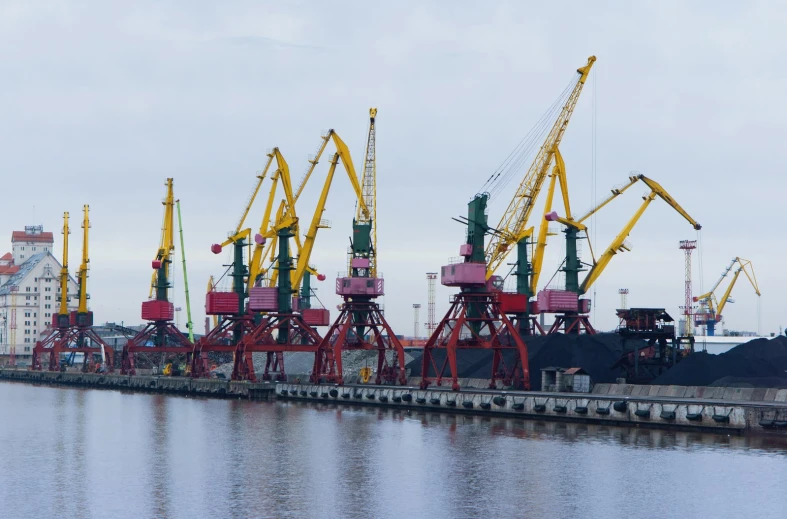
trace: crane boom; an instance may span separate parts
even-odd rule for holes
[[[505,259],[512,245],[522,238],[537,197],[546,178],[550,165],[562,139],[591,68],[596,60],[595,56],[590,56],[585,66],[577,69],[578,77],[573,89],[535,158],[520,184],[513,198],[497,226],[497,232],[490,239],[485,252],[487,266],[486,279],[490,278]]]
[[[665,189],[656,182],[642,175],[638,175],[637,180],[641,180],[651,188],[651,192],[643,197],[644,201],[632,217],[600,257],[593,265],[579,289],[579,294],[585,294],[593,283],[597,280],[617,252],[628,250],[625,240],[651,202],[657,197],[661,198],[680,214],[697,230],[701,229],[701,225],[697,222],[667,193]],[[636,180],[632,180],[626,188],[630,187]]]
[[[79,300],[78,313],[85,313],[88,311],[87,304],[87,281],[89,257],[88,247],[89,229],[89,206],[84,204],[83,209],[83,224],[82,222],[83,234],[82,259],[80,266],[78,278],[79,288]]]
[[[169,285],[171,256],[174,249],[174,187],[172,178],[167,178],[166,183],[166,194],[162,204],[165,208],[162,221],[160,243],[154,259],[154,263],[160,265],[153,270],[149,297],[153,298],[153,291],[156,290],[156,299],[168,301],[168,291]]]
[[[563,201],[565,211],[569,218],[571,213],[567,187],[567,181],[564,162],[558,148],[555,151],[555,164],[552,172],[547,192],[547,198],[545,202],[544,209],[545,215],[551,212],[551,209],[556,185],[559,184]],[[530,283],[530,293],[535,295],[540,274],[543,268],[543,260],[549,232],[548,227],[548,218],[543,218],[539,226],[539,231],[532,260]]]
[[[363,201],[369,212],[368,216],[364,214],[360,204],[357,209],[355,219],[357,223],[370,225],[371,229],[370,233],[371,241],[370,252],[369,256],[370,264],[369,269],[371,277],[376,277],[377,265],[376,259],[377,253],[376,212],[376,132],[375,121],[377,113],[377,108],[370,108],[369,112],[370,120],[365,155],[363,176],[361,182],[362,195]]]
[[[754,289],[757,296],[761,296],[754,271],[751,261],[739,257],[735,257],[721,275],[719,279],[710,291],[696,298],[702,304],[707,305],[708,313],[713,315],[716,321],[720,321],[726,303],[730,301],[731,292],[737,281],[741,272],[745,275]],[[735,271],[733,277],[723,295],[720,299],[717,299],[715,293],[718,288],[729,272],[734,268],[737,263],[738,267]]]
[[[64,211],[64,221],[62,233],[63,235],[63,261],[60,276],[60,301],[59,316],[68,316],[69,314],[67,305],[68,297],[68,282],[69,278],[68,267],[68,257],[69,251],[68,246],[70,230],[69,229],[69,213]]]

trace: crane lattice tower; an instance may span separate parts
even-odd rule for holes
[[[628,309],[627,298],[627,297],[629,293],[629,289],[625,288],[622,288],[618,291],[621,297],[621,304],[620,308],[623,309]]]
[[[685,319],[685,335],[689,337],[693,335],[693,310],[692,279],[691,256],[694,249],[696,249],[697,244],[697,240],[681,240],[679,247],[685,254],[685,300],[683,308]]]

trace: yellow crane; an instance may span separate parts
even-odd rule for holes
[[[715,325],[722,320],[722,313],[726,304],[733,301],[730,296],[733,288],[742,271],[754,289],[757,296],[761,296],[754,271],[751,261],[736,256],[730,263],[711,290],[694,299],[700,303],[700,310],[697,315],[698,319],[695,325],[705,325],[707,328],[707,336],[715,336]],[[715,293],[728,274],[737,264],[737,267],[729,284],[722,297],[718,300]]]
[[[152,275],[149,297],[153,298],[154,288],[156,293],[155,295],[157,300],[168,301],[168,290],[170,286],[170,265],[172,261],[171,257],[174,250],[174,208],[175,204],[173,182],[173,178],[167,178],[166,185],[166,195],[162,203],[165,208],[161,229],[160,244],[153,262],[154,269]]]
[[[82,224],[83,232],[83,238],[82,257],[78,275],[78,299],[79,301],[77,313],[77,319],[83,321],[79,324],[87,325],[88,308],[87,303],[89,296],[87,293],[87,284],[89,257],[88,250],[88,243],[90,223],[89,222],[89,205],[83,205],[83,220]],[[88,325],[92,325],[91,321]]]
[[[553,125],[530,167],[521,182],[513,198],[509,204],[487,245],[485,253],[487,267],[486,278],[489,279],[503,262],[510,251],[511,246],[532,235],[532,228],[526,227],[537,198],[548,174],[549,168],[556,154],[584,85],[596,58],[591,56],[584,67],[577,69],[578,77],[557,119]]]
[[[613,189],[611,195],[583,216],[576,220],[562,217],[553,212],[544,218],[550,221],[556,221],[580,231],[587,233],[587,227],[582,223],[640,180],[650,188],[650,192],[643,197],[643,202],[635,213],[597,260],[594,256],[592,267],[583,282],[577,288],[577,294],[586,294],[590,287],[600,276],[616,253],[630,250],[625,240],[649,205],[657,197],[662,199],[682,216],[697,230],[701,229],[701,225],[692,218],[671,196],[662,186],[655,181],[643,175],[629,176],[629,181],[624,187]],[[574,291],[572,284],[577,283],[569,278],[576,275],[579,270],[575,270],[571,277],[567,270],[566,277],[566,290]]]
[[[68,297],[68,283],[69,279],[68,264],[68,246],[70,230],[69,227],[69,212],[64,212],[63,218],[64,222],[62,231],[63,237],[63,261],[60,276],[60,302],[58,316],[58,328],[68,328],[69,324]]]
[[[544,215],[551,214],[555,188],[557,184],[559,186],[566,218],[571,219],[571,212],[568,191],[567,180],[564,161],[558,149],[555,149],[555,162],[547,191],[547,195],[544,207]],[[530,279],[530,289],[529,294],[535,294],[537,289],[538,282],[543,269],[543,263],[547,240],[550,233],[548,228],[549,220],[543,218],[540,223],[539,227],[539,231],[534,249],[531,266]]]
[[[309,263],[319,229],[328,227],[327,222],[322,218],[338,164],[341,162],[349,178],[358,202],[357,214],[366,221],[372,220],[372,212],[367,207],[349,149],[335,131],[331,129],[322,138],[321,144],[314,158],[310,160],[310,166],[297,191],[292,195],[289,170],[286,162],[277,149],[273,149],[279,168],[275,177],[281,179],[286,199],[281,201],[276,217],[271,221],[272,208],[275,200],[276,184],[272,185],[259,233],[255,239],[256,243],[252,258],[248,283],[249,288],[269,269],[263,269],[262,260],[270,252],[272,261],[275,253],[277,234],[279,230],[294,226],[297,251],[297,261],[291,273],[292,289],[297,293],[306,272],[316,273]],[[327,146],[330,141],[334,143],[336,150],[331,159],[327,175],[309,226],[306,231],[303,242],[299,240],[298,219],[295,209],[295,205]],[[268,286],[274,286],[277,281],[278,271],[274,270],[269,278]]]

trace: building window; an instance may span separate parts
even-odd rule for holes
[[[24,347],[24,351],[27,352],[31,351],[30,350],[30,347],[28,346],[29,347]]]
[[[47,300],[51,300],[51,296],[45,296],[46,301]]]
[[[51,307],[51,305],[49,304],[45,304],[45,308],[48,309],[52,308]]]
[[[36,247],[34,245],[32,248],[32,251],[36,251]]]
[[[26,296],[26,300],[30,301],[28,300],[30,300],[30,296]]]
[[[31,290],[31,287],[27,286],[29,287],[25,287],[25,291],[28,292],[32,291]]]
[[[22,260],[25,256],[24,255],[20,255],[20,257]]]
[[[25,317],[30,317],[30,312],[25,312]]]

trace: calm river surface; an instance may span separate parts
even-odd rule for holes
[[[49,388],[0,381],[0,518],[236,518],[259,517],[328,518],[590,518],[779,517],[787,511],[787,442],[757,438],[474,417],[296,403],[262,403],[125,393],[116,391]]]

